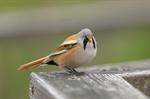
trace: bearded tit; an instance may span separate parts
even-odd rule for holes
[[[55,65],[60,67],[70,72],[71,73],[80,73],[76,71],[75,68],[79,68],[78,67],[89,62],[96,56],[97,50],[97,44],[94,36],[90,29],[86,28],[84,29],[83,29],[79,32],[75,34],[68,37],[56,50],[47,56],[36,60],[22,65],[17,69],[20,70],[26,70],[41,66],[46,64],[49,65]]]

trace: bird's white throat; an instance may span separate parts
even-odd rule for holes
[[[77,55],[75,56],[75,60],[77,64],[78,65],[82,65],[87,63],[91,61],[91,59],[92,61],[95,56],[96,56],[97,50],[97,48],[94,48],[92,43],[88,43],[86,49],[84,50],[85,49],[81,49]]]

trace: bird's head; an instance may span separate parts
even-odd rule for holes
[[[94,39],[95,41],[93,34],[91,30],[87,28],[83,29],[77,34],[77,39],[81,46],[85,49],[86,49],[86,45],[89,43],[94,43]]]

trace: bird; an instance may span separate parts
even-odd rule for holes
[[[77,33],[70,36],[65,39],[64,42],[59,45],[53,52],[46,56],[22,65],[17,69],[20,70],[28,70],[37,67],[39,67],[43,65],[54,65],[58,66],[63,69],[70,73],[78,73],[80,72],[76,71],[76,68],[80,67],[80,66],[85,64],[88,63],[94,59],[97,53],[97,43],[95,38],[92,32],[89,28],[85,28],[83,29]]]

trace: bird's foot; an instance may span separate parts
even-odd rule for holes
[[[80,76],[85,74],[85,72],[79,72],[74,69],[71,69],[67,71],[68,73],[73,75]]]

